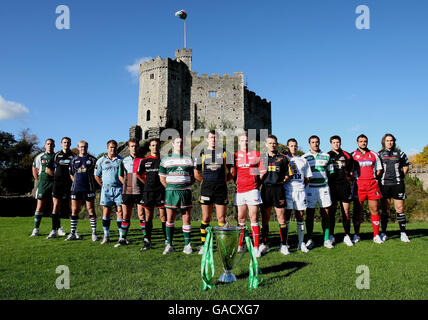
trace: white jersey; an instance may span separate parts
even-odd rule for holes
[[[287,155],[287,157],[289,160],[292,173],[291,180],[285,184],[285,190],[304,190],[305,187],[304,182],[305,178],[309,178],[313,176],[310,166],[308,162],[305,158],[299,156],[291,157]]]

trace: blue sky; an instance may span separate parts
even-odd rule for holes
[[[59,141],[62,136],[71,136],[74,147],[81,138],[89,141],[89,151],[96,155],[105,151],[105,142],[112,138],[121,141],[127,140],[129,127],[136,124],[138,105],[138,82],[132,72],[135,62],[148,57],[173,57],[175,49],[183,47],[183,22],[173,14],[182,8],[187,11],[187,47],[193,49],[192,70],[201,73],[224,73],[243,72],[250,90],[272,102],[273,133],[283,142],[292,137],[297,138],[303,150],[308,150],[307,138],[314,133],[321,137],[321,149],[329,150],[328,138],[335,134],[341,135],[344,150],[352,151],[356,148],[355,137],[364,132],[369,138],[369,147],[378,150],[383,133],[390,132],[396,136],[398,145],[408,154],[419,152],[428,144],[426,122],[428,115],[428,40],[427,1],[357,0],[205,1],[81,1],[73,0],[59,1],[1,0],[0,6],[0,130],[16,134],[28,127],[42,141],[50,136]],[[370,10],[370,30],[360,30],[355,27],[356,7],[366,4]],[[70,8],[70,30],[56,30],[56,7],[63,4]]]

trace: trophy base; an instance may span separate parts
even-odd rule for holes
[[[219,281],[219,282],[228,283],[234,282],[238,280],[236,278],[231,271],[226,271],[220,276]]]

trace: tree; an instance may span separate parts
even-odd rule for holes
[[[23,194],[32,190],[33,186],[32,170],[31,169],[34,156],[42,150],[37,147],[38,140],[37,137],[29,132],[29,129],[25,129],[20,134],[20,139],[16,140],[13,134],[1,131],[0,132],[0,190],[2,194],[15,193]]]
[[[428,165],[428,144],[427,147],[426,145],[421,153],[409,157],[410,162],[414,165],[419,165],[424,166]]]

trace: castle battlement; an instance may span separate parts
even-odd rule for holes
[[[210,74],[206,73],[202,73],[199,77],[199,73],[197,72],[191,72],[191,75],[193,79],[215,79],[234,80],[242,80],[244,79],[243,72],[234,72],[233,76],[232,76],[229,74],[223,74],[221,75],[217,73]]]
[[[168,57],[168,58],[163,59],[159,56],[157,56],[156,59],[151,59],[147,61],[142,62],[140,65],[140,74],[144,72],[148,72],[156,69],[163,68],[173,67],[174,65],[179,66],[180,64],[184,64],[184,62],[180,61],[174,60]]]

